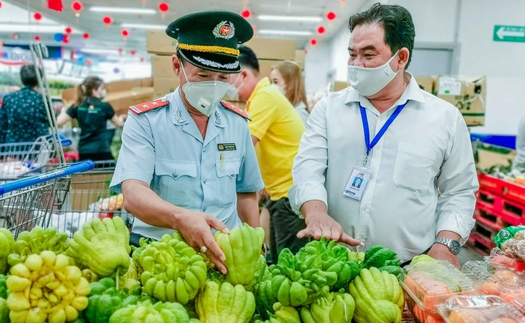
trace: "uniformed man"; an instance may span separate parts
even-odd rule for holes
[[[224,274],[226,269],[223,263],[225,257],[212,236],[211,229],[227,232],[245,222],[252,226],[260,226],[256,192],[264,187],[247,124],[248,114],[220,100],[229,88],[229,74],[240,72],[238,45],[247,41],[253,36],[253,29],[247,21],[235,13],[220,11],[189,14],[168,25],[166,33],[178,41],[176,53],[172,58],[173,70],[180,80],[180,87],[164,98],[130,107],[130,113],[123,132],[123,143],[111,187],[124,194],[125,208],[136,217],[132,233],[135,238],[142,236],[158,239],[164,234],[178,230],[189,244],[207,255]]]

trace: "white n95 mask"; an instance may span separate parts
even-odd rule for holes
[[[235,85],[241,74],[239,73],[236,79],[233,84],[230,84],[227,90],[226,94],[231,101],[240,101],[239,96],[239,92],[240,88],[244,85],[244,82],[242,82],[240,86],[237,88]]]
[[[217,81],[189,82],[183,67],[181,67],[188,83],[183,84],[182,90],[184,93],[187,101],[200,112],[209,117],[213,112],[222,98],[223,98],[228,89],[230,84],[225,82]]]
[[[395,73],[390,66],[390,62],[396,57],[399,52],[398,50],[386,63],[378,67],[372,68],[367,68],[355,66],[348,66],[349,79],[351,86],[359,92],[362,96],[367,97],[374,95],[386,86],[392,81],[399,71]]]

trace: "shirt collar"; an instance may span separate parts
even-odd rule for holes
[[[246,105],[246,110],[248,113],[249,109],[250,103],[254,97],[255,97],[258,92],[258,91],[267,86],[271,85],[270,81],[268,77],[264,77],[258,82],[255,88],[249,98]]]
[[[405,72],[410,75],[410,81],[407,87],[401,96],[398,100],[395,105],[403,104],[409,100],[412,101],[416,101],[421,103],[425,103],[425,98],[423,92],[414,77],[409,72]],[[355,89],[350,86],[348,89],[348,93],[345,102],[347,104],[353,102],[358,102],[364,105],[363,103],[369,103],[368,99],[360,95]]]

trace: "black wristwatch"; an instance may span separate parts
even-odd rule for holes
[[[444,245],[448,247],[451,253],[455,255],[458,255],[461,249],[461,245],[460,245],[459,241],[451,239],[443,238],[441,238],[437,237],[434,243],[439,243]]]

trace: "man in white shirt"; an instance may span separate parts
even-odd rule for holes
[[[322,236],[357,247],[357,251],[364,251],[374,245],[383,245],[396,251],[400,259],[405,262],[426,251],[434,258],[447,260],[459,267],[457,256],[461,245],[467,240],[474,223],[475,194],[478,184],[468,129],[458,109],[446,102],[421,90],[412,75],[405,71],[409,64],[413,49],[415,30],[410,13],[401,6],[376,4],[368,10],[350,17],[349,25],[352,34],[349,45],[349,74],[352,87],[328,95],[317,104],[310,115],[309,126],[302,138],[298,155],[295,159],[293,171],[294,185],[289,194],[292,207],[305,217],[307,228],[299,233],[297,237],[309,236],[319,240]],[[359,176],[364,180],[359,188],[351,183]]]

